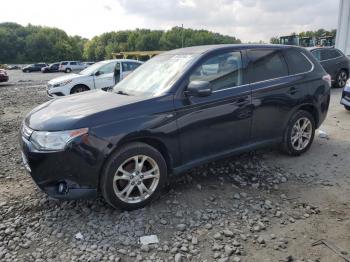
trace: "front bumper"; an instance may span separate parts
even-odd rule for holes
[[[53,85],[49,83],[46,88],[47,94],[49,98],[55,98],[65,96],[70,94],[70,91],[72,87],[67,85],[66,86],[54,87],[53,86]]]
[[[89,139],[84,137],[78,138],[69,144],[66,150],[57,152],[45,152],[36,150],[30,141],[21,136],[20,142],[22,153],[22,157],[25,168],[39,188],[53,198],[70,200],[75,199],[87,199],[96,198],[98,191],[98,185],[99,175],[102,161],[99,153],[89,145]],[[60,190],[60,184],[65,186],[64,191]]]

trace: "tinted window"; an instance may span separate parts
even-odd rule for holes
[[[284,58],[279,50],[266,50],[260,49],[262,50],[248,50],[248,54],[250,61],[249,67],[251,78],[251,82],[257,82],[280,77],[287,76],[288,74],[288,69]]]
[[[339,51],[332,49],[328,49],[330,50],[321,50],[321,56],[322,60],[324,60],[336,58],[342,55],[338,52]]]
[[[77,62],[73,61],[75,62],[70,62],[70,65],[77,65]]]
[[[189,79],[191,81],[197,80],[202,81],[206,81],[210,82],[213,91],[223,89],[240,85],[242,85],[243,74],[242,65],[241,52],[229,52],[223,54],[217,55],[210,58],[205,61],[199,66],[195,70],[191,75]]]
[[[135,69],[142,64],[139,63],[131,62],[123,62],[122,64],[122,68],[124,72],[136,70]]]
[[[61,65],[67,65],[69,63],[67,62],[62,62]]]
[[[315,58],[319,61],[321,61],[321,50],[319,49],[315,50],[314,50],[311,52]]]
[[[302,53],[298,50],[292,49],[287,49],[285,53],[286,60],[289,68],[289,73],[291,74],[295,74],[307,72],[311,70],[312,66],[312,65]]]

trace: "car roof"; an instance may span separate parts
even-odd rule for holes
[[[143,61],[136,60],[132,59],[111,59],[107,60],[103,60],[98,62],[104,62],[106,63],[115,61],[122,62],[132,62],[143,63]],[[98,63],[97,61],[96,63]]]
[[[272,44],[220,44],[216,45],[204,45],[189,47],[172,50],[161,54],[159,55],[168,54],[198,54],[198,55],[212,51],[217,50],[229,48],[246,49],[257,48],[255,49],[271,48],[278,49],[296,47],[298,46],[296,46]]]
[[[307,50],[312,51],[318,49],[334,49],[338,50],[338,49],[332,46],[325,47],[321,46],[314,46],[312,47],[306,47]]]

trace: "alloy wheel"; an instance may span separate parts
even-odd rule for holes
[[[342,88],[345,86],[348,78],[346,73],[345,71],[341,71],[338,77],[338,86]]]
[[[309,144],[311,140],[312,134],[312,124],[311,122],[308,118],[304,117],[299,119],[295,122],[295,123],[292,130],[291,141],[292,146],[295,150],[300,151],[306,148]]]
[[[113,181],[113,186],[114,192],[119,199],[124,202],[130,204],[140,203],[151,196],[157,188],[159,182],[160,174],[160,170],[155,160],[149,156],[143,155],[136,155],[125,160],[118,168],[114,176]]]

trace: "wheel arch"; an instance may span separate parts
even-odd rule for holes
[[[101,168],[98,181],[98,185],[100,188],[100,183],[102,172],[104,171],[106,164],[110,159],[113,154],[123,146],[130,143],[138,142],[146,144],[158,150],[163,157],[166,163],[167,167],[167,171],[168,175],[172,172],[173,168],[173,162],[172,157],[167,147],[163,142],[156,138],[151,136],[136,136],[132,137],[125,137],[120,140],[108,154],[108,155],[104,160],[102,166],[101,164]]]
[[[83,86],[87,88],[89,90],[91,90],[91,88],[85,84],[79,83],[80,84],[75,84],[70,90],[70,94],[72,94],[72,92],[74,89],[75,88],[79,86]]]
[[[314,105],[310,104],[305,104],[303,105],[302,105],[296,108],[296,109],[293,113],[300,110],[303,110],[308,112],[311,113],[314,118],[315,123],[316,127],[315,129],[318,128],[320,119],[319,114],[317,109]]]

